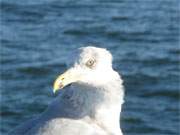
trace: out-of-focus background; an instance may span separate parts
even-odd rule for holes
[[[180,124],[179,103],[180,95],[179,91],[180,87],[180,47],[179,43],[180,25],[180,11],[179,0],[77,0],[2,0],[0,9],[1,15],[0,29],[1,35],[0,59],[1,65],[1,81],[0,86],[1,90],[0,103],[0,135],[4,135],[10,130],[21,123],[44,111],[50,102],[55,98],[52,92],[52,83],[57,76],[65,70],[65,59],[68,52],[82,46],[93,45],[100,47],[104,47],[110,50],[114,57],[114,67],[122,76],[126,90],[125,104],[123,106],[121,121],[121,127],[125,135],[176,135],[180,134],[179,128]]]

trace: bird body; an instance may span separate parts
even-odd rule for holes
[[[122,80],[119,74],[112,69],[112,58],[110,54],[107,50],[99,48],[93,47],[83,47],[80,52],[76,53],[74,58],[76,62],[72,64],[71,68],[57,79],[55,83],[54,88],[58,88],[63,87],[71,83],[72,85],[61,90],[58,95],[55,99],[43,113],[32,120],[28,121],[23,125],[16,128],[16,129],[9,133],[9,135],[122,135],[119,122],[120,118],[121,106],[123,102],[124,93],[124,89],[122,84]],[[87,63],[83,64],[83,61],[86,61],[90,59],[92,60]],[[94,67],[85,67],[86,64],[92,66],[92,62]],[[102,60],[104,55],[109,59]],[[103,65],[107,66],[102,69]],[[71,79],[67,80],[68,76]],[[92,61],[93,58],[96,61]],[[83,59],[88,58],[85,60]]]

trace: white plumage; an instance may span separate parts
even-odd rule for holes
[[[110,53],[106,49],[94,47],[89,46],[81,48],[73,52],[67,60],[69,68],[68,73],[66,73],[66,77],[69,78],[68,83],[72,83],[72,85],[61,90],[56,98],[49,106],[46,111],[36,118],[35,118],[16,128],[16,129],[9,133],[9,135],[122,135],[119,122],[120,120],[121,104],[122,106],[123,100],[124,92],[121,78],[120,78],[119,74],[112,69],[112,57]],[[64,80],[64,76],[63,79],[60,80]]]

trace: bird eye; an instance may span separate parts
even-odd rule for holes
[[[94,66],[95,60],[94,59],[90,59],[86,62],[86,66],[90,68],[92,68],[93,64]]]

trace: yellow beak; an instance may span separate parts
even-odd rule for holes
[[[55,93],[59,90],[63,88],[69,84],[77,81],[78,78],[76,72],[74,72],[74,69],[70,69],[68,70],[64,73],[58,76],[54,83],[53,88],[53,92]]]
[[[64,82],[63,84],[64,76],[63,78],[64,74],[63,74],[59,76],[58,76],[54,83],[53,87],[53,91],[55,94],[58,90],[63,88],[64,86]]]

